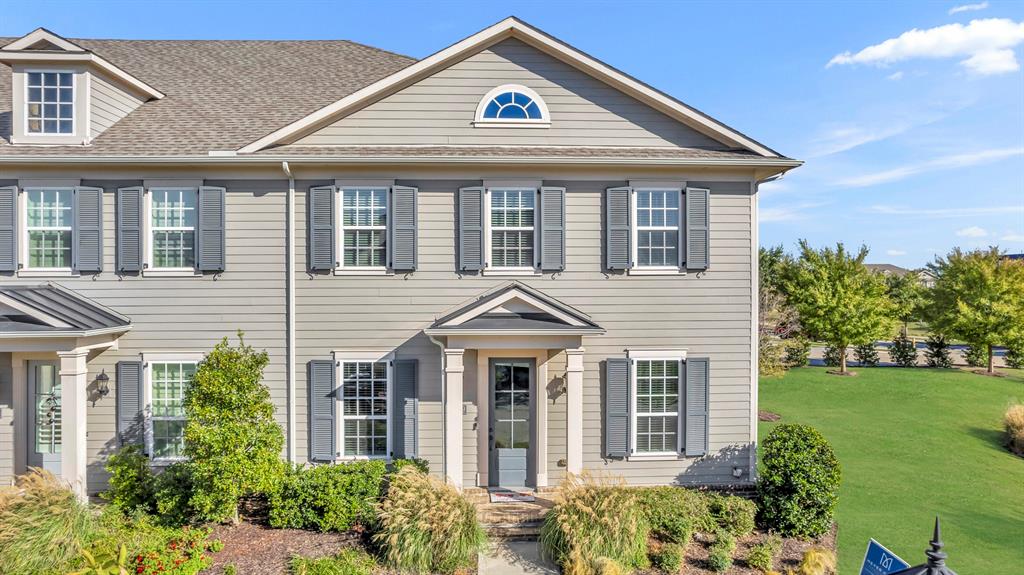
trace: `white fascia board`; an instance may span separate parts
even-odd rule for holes
[[[9,52],[5,50],[0,50],[0,62],[85,62],[102,71],[131,88],[153,99],[162,99],[164,94],[94,53],[88,52],[55,52],[37,51]]]
[[[674,99],[514,18],[510,17],[374,83],[359,90],[299,120],[281,128],[239,149],[239,153],[253,153],[275,144],[285,143],[342,115],[351,112],[476,51],[510,37],[516,37],[667,114],[701,132],[733,145],[746,148],[767,157],[780,157],[774,151]]]
[[[47,41],[64,50],[71,52],[84,52],[85,50],[79,46],[41,27],[19,39],[14,41],[0,49],[4,51],[15,50],[24,50],[41,41]]]

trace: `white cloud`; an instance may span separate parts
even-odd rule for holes
[[[922,162],[910,164],[885,170],[842,179],[834,183],[838,185],[848,187],[863,187],[898,181],[920,173],[961,168],[990,163],[1017,156],[1024,156],[1024,147],[991,149],[945,156]]]
[[[1012,233],[1000,237],[1001,241],[1009,242],[1024,243],[1024,233]]]
[[[943,208],[930,209],[924,208],[909,208],[900,206],[884,205],[874,205],[861,211],[869,214],[895,216],[910,218],[938,219],[1005,214],[1024,213],[1024,205],[993,206],[989,207]]]
[[[897,81],[902,79],[904,75],[904,71],[897,71],[887,76],[887,79],[894,81]]]
[[[908,253],[904,250],[903,250],[890,249],[886,251],[886,254],[890,256],[903,256],[907,254]]]
[[[760,208],[758,217],[760,222],[767,223],[791,221],[805,219],[808,215],[805,211],[826,205],[823,203],[812,203],[808,202],[774,207]]]
[[[870,127],[862,125],[847,125],[831,128],[813,142],[813,152],[806,157],[819,157],[843,152],[870,143],[887,139],[901,134],[913,127],[910,123],[898,122],[882,126]]]
[[[951,8],[948,12],[949,15],[951,15],[963,12],[978,11],[986,9],[990,6],[988,1],[984,1],[979,3],[961,5]]]
[[[834,56],[826,66],[863,64],[881,66],[913,59],[926,58],[933,59],[962,57],[960,64],[969,70],[980,75],[1001,74],[1018,70],[1019,66],[1012,49],[1024,41],[1024,23],[1003,18],[973,20],[966,25],[955,23],[922,30],[912,29],[895,38],[891,38],[853,53],[848,51]]]
[[[977,226],[968,226],[970,227],[963,228],[955,232],[958,237],[985,237],[989,234],[985,229]]]

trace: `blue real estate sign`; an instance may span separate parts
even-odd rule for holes
[[[910,567],[911,566],[873,539],[870,539],[860,572],[860,575],[887,575]]]

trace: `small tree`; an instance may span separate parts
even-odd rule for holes
[[[239,331],[239,346],[232,347],[225,337],[199,364],[186,393],[184,406],[187,418],[185,433],[185,453],[188,458],[193,484],[191,504],[201,518],[215,521],[236,520],[239,498],[254,493],[266,492],[278,482],[283,471],[280,455],[284,440],[282,430],[273,418],[274,410],[268,389],[261,383],[262,373],[269,361],[266,351],[257,351],[245,344]]]
[[[884,280],[871,272],[862,264],[869,250],[863,245],[857,255],[847,251],[840,242],[835,248],[813,249],[802,239],[800,259],[784,285],[790,301],[798,311],[801,323],[811,337],[824,341],[834,348],[845,350],[849,346],[883,338],[891,333],[893,322],[892,305],[887,295]],[[840,358],[839,373],[847,374],[845,352]]]
[[[908,322],[917,319],[925,303],[926,288],[922,286],[916,274],[912,273],[901,275],[892,274],[885,276],[886,290],[890,300],[893,304],[893,314],[902,324],[902,334],[907,335]]]
[[[937,278],[927,310],[929,322],[933,329],[948,336],[969,342],[973,348],[977,347],[987,355],[986,373],[994,374],[993,347],[1000,345],[1010,345],[1024,338],[1024,261],[1003,258],[996,246],[988,249],[964,252],[957,247],[945,257],[937,257],[935,262],[929,266]]]

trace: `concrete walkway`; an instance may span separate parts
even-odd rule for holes
[[[479,557],[479,575],[558,575],[558,569],[553,565],[541,559],[538,541],[499,541],[492,544],[490,549]]]

